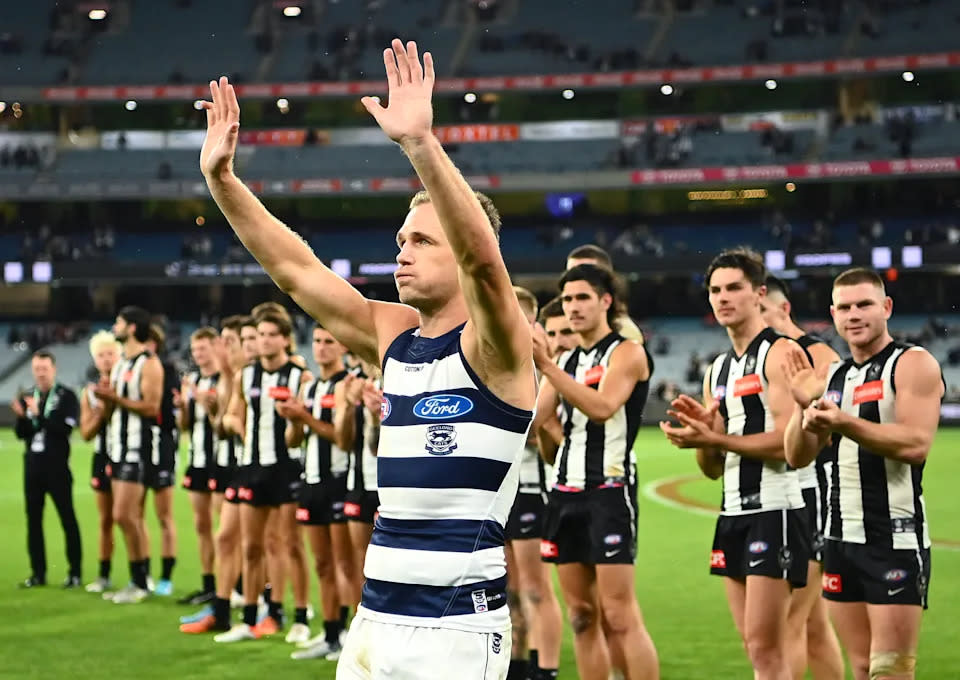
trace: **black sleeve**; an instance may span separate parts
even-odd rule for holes
[[[17,417],[15,425],[15,434],[18,439],[29,441],[38,430],[31,418],[23,417]]]
[[[79,403],[75,394],[72,390],[64,388],[58,396],[60,400],[57,406],[46,420],[42,421],[42,426],[48,434],[68,436],[77,424],[79,417]]]

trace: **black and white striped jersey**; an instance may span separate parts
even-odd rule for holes
[[[240,461],[241,467],[269,467],[292,458],[285,441],[286,420],[276,412],[276,401],[295,397],[299,389],[303,369],[290,361],[274,371],[266,371],[259,361],[245,367],[242,371],[242,390],[247,405],[245,435]]]
[[[215,391],[219,378],[219,372],[205,377],[197,371],[193,371],[189,376],[190,383],[194,385],[193,393],[186,395],[188,401],[184,407],[187,411],[187,427],[190,434],[190,455],[188,467],[204,469],[215,465],[219,441],[216,435],[211,417],[203,403],[196,398],[200,394]]]
[[[348,466],[348,454],[332,442],[308,428],[307,433],[304,469],[306,483],[311,485],[329,481],[334,477],[339,477],[346,474]],[[347,374],[347,370],[341,370],[325,380],[319,377],[308,383],[304,389],[304,401],[306,409],[320,422],[333,424],[335,409],[335,397],[334,393],[336,386]]]
[[[108,453],[112,462],[117,463],[125,462],[129,463],[146,462],[150,460],[153,452],[159,445],[159,433],[156,419],[142,416],[135,412],[117,405],[111,415],[108,432],[109,438]],[[145,364],[153,355],[145,351],[129,359],[124,358],[116,363],[111,373],[111,383],[118,396],[133,401],[143,401],[142,371]]]
[[[912,465],[885,458],[868,450],[853,440],[834,433],[824,464],[828,484],[828,508],[825,536],[831,539],[896,549],[930,548],[929,528],[922,488],[923,465]],[[907,351],[920,351],[919,347],[892,341],[881,352],[862,364],[857,364],[851,359],[831,365],[825,398],[834,402],[846,413],[878,424],[895,423],[895,373],[898,361]]]
[[[713,398],[718,402],[728,435],[751,435],[772,431],[775,427],[774,420],[767,403],[769,388],[766,372],[766,359],[774,343],[783,337],[769,328],[765,328],[751,342],[741,357],[736,356],[732,349],[718,356],[711,366],[710,387]],[[740,515],[773,510],[800,508],[804,506],[797,473],[781,460],[760,461],[728,451],[725,456],[723,479],[723,498],[721,515]]]
[[[552,487],[559,489],[581,490],[613,485],[635,486],[636,474],[632,449],[640,424],[648,393],[649,378],[645,381],[638,381],[626,402],[605,422],[592,422],[585,414],[561,397],[560,421],[563,427],[564,438],[553,467]],[[614,351],[625,339],[616,332],[612,332],[587,350],[579,347],[564,353],[557,359],[557,364],[577,381],[597,390]],[[654,369],[652,357],[647,353],[650,377]]]

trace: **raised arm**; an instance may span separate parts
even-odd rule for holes
[[[362,102],[388,136],[403,148],[428,193],[459,267],[459,278],[466,300],[471,323],[463,336],[464,350],[474,367],[480,371],[513,373],[525,369],[531,362],[531,344],[529,326],[517,304],[511,281],[502,257],[494,228],[477,196],[451,161],[432,131],[432,91],[435,78],[432,54],[425,53],[421,64],[415,41],[407,42],[406,49],[398,38],[384,54],[389,93],[389,105],[385,107],[371,97],[362,98]]]
[[[242,369],[236,372],[232,382],[233,384],[232,394],[230,395],[226,412],[223,417],[221,423],[223,432],[227,435],[235,435],[243,438],[245,434],[246,401],[243,393],[242,378]]]
[[[94,389],[94,394],[103,400],[107,405],[105,412],[105,417],[110,417],[113,407],[118,407],[131,411],[144,418],[155,418],[159,416],[163,392],[164,370],[160,361],[156,356],[152,356],[144,362],[141,373],[141,399],[135,400],[125,397],[120,397],[112,386],[101,383]]]
[[[351,374],[347,374],[345,378],[337,383],[334,389],[334,442],[342,451],[351,451],[354,446],[357,434],[356,429],[356,409],[362,392],[363,380]]]
[[[82,438],[86,441],[92,440],[96,435],[103,424],[104,420],[104,410],[102,405],[95,408],[91,406],[87,392],[90,388],[86,386],[81,393],[80,406],[80,419],[79,428]]]
[[[234,173],[233,163],[238,137],[240,110],[233,86],[223,77],[210,83],[212,101],[202,103],[207,113],[207,135],[201,151],[200,165],[212,196],[241,241],[278,286],[352,351],[371,362],[378,363],[381,336],[389,341],[401,330],[418,324],[416,312],[406,306],[366,300],[356,289],[321,263],[304,240],[272,215]]]
[[[562,442],[562,428],[559,432],[561,438],[557,440],[559,422],[556,415],[559,404],[559,394],[548,379],[544,377],[541,382],[538,398],[535,418],[531,429],[536,435],[541,458],[550,465],[554,464],[559,446]]]
[[[625,341],[615,348],[611,357],[608,368],[604,372],[597,389],[578,382],[555,363],[551,361],[538,360],[538,367],[560,395],[594,422],[603,422],[610,418],[629,398],[638,381],[648,380],[650,375],[649,366],[646,353],[642,345],[633,341]]]
[[[826,426],[831,430],[855,441],[863,447],[880,456],[916,466],[925,462],[937,430],[940,416],[940,403],[945,389],[939,364],[929,352],[918,348],[906,351],[898,360],[894,378],[896,423],[874,423],[839,410],[832,403],[822,399],[806,412],[810,426]]]

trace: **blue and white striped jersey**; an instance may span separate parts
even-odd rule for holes
[[[534,413],[508,405],[491,393],[467,364],[459,344],[463,325],[437,338],[420,338],[418,328],[400,333],[384,355],[382,420],[377,465],[380,507],[364,568],[365,581],[361,605],[371,619],[388,623],[479,632],[498,632],[509,624],[506,596],[504,528],[518,489],[519,462]]]

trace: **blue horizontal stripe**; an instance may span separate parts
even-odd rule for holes
[[[506,576],[490,581],[485,581],[467,585],[449,587],[409,584],[367,579],[363,587],[361,604],[368,609],[382,613],[407,616],[430,618],[481,613],[498,609],[506,605]],[[475,598],[474,593],[481,593],[482,597]]]
[[[511,467],[510,463],[482,458],[450,456],[446,457],[427,457],[379,457],[377,465],[378,487],[383,488],[395,487],[439,489],[473,489],[489,491],[498,491]]]
[[[490,548],[502,547],[504,543],[504,529],[496,521],[449,519],[451,520],[401,520],[385,518],[381,514],[375,521],[375,527],[370,544],[390,548],[429,551],[467,553]]]
[[[508,411],[493,404],[484,393],[473,387],[464,387],[423,392],[415,395],[397,395],[385,392],[385,397],[389,402],[388,417],[381,422],[383,427],[395,427],[415,425],[428,425],[442,423],[457,423],[464,422],[485,424],[498,429],[521,434],[527,432],[533,414]],[[449,416],[425,418],[415,413],[414,407],[423,400],[432,396],[442,397],[442,395],[451,395],[468,399],[472,406],[467,412]]]

